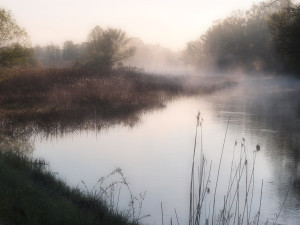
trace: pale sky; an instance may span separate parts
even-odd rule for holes
[[[215,20],[223,18],[231,14],[234,10],[241,9],[249,9],[253,3],[261,2],[258,0],[229,0],[227,1],[221,0],[115,0],[10,0],[1,0],[0,7],[11,11],[18,24],[25,28],[31,39],[33,45],[39,44],[44,45],[51,43],[60,44],[67,40],[72,40],[77,43],[85,41],[90,30],[97,25],[104,28],[111,27],[123,29],[131,37],[138,37],[148,44],[157,44],[175,50],[182,50],[188,41],[197,39],[212,23]]]

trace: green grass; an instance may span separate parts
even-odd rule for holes
[[[32,159],[24,155],[13,152],[0,152],[0,224],[16,224],[29,225],[63,224],[102,224],[136,224],[130,220],[129,217],[110,210],[106,203],[100,197],[80,191],[81,190],[68,187],[64,182],[57,178],[47,168],[45,161],[37,159]]]

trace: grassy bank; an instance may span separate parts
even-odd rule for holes
[[[13,152],[0,152],[0,224],[20,224],[24,225],[28,224],[32,225],[49,224],[102,224],[134,224],[127,216],[112,212],[103,200],[94,195],[84,193],[77,189],[68,187],[64,182],[56,178],[54,174],[49,171],[44,161],[29,158],[24,155]]]
[[[121,120],[125,121],[131,117],[135,117],[142,111],[162,107],[165,103],[175,97],[198,94],[206,94],[229,86],[233,84],[231,81],[222,79],[206,80],[197,78],[189,79],[186,77],[175,77],[155,76],[147,74],[135,69],[122,68],[117,70],[109,71],[94,71],[86,69],[43,69],[9,70],[5,71],[0,74],[0,118],[7,118],[11,120],[24,123],[25,121],[41,124],[52,122],[59,122],[74,121],[78,124],[82,121],[86,121],[90,119],[113,120]]]

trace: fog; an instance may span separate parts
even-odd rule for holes
[[[51,42],[60,45],[67,40],[72,40],[78,43],[86,41],[88,32],[96,25],[103,27],[115,27],[125,30],[129,36],[141,38],[145,43],[153,45],[160,45],[175,51],[182,50],[188,41],[195,39],[201,35],[212,23],[213,21],[229,15],[233,10],[249,8],[254,2],[260,1],[248,0],[242,1],[236,0],[226,1],[226,4],[220,0],[207,1],[181,0],[172,1],[168,0],[161,1],[157,0],[151,1],[144,0],[140,1],[136,0],[125,1],[117,0],[111,1],[97,0],[75,1],[67,0],[63,1],[55,0],[47,0],[43,1],[33,0],[22,1],[18,0],[2,0],[0,6],[7,10],[11,10],[18,24],[26,29],[29,35],[33,45],[45,45]]]
[[[146,72],[151,74],[170,75],[181,75],[191,73],[191,68],[189,67],[181,60],[182,56],[182,52],[177,51],[173,51],[167,48],[165,48],[159,45],[153,45],[144,43],[141,39],[137,38],[131,38],[129,44],[131,46],[135,48],[135,54],[131,57],[127,59],[125,63],[126,65],[140,68]]]
[[[120,30],[126,34],[126,44],[121,47],[129,57],[121,56],[114,65],[121,65],[137,67],[151,74],[171,74],[180,75],[193,73],[195,68],[197,74],[204,74],[208,71],[227,72],[231,71],[262,72],[284,72],[297,73],[300,69],[296,60],[297,56],[293,49],[297,49],[297,34],[294,38],[287,35],[297,32],[297,26],[279,23],[272,19],[273,14],[277,12],[288,14],[286,10],[290,4],[297,8],[296,1],[275,1],[271,3],[251,0],[244,1],[228,0],[224,6],[220,0],[206,1],[168,1],[139,1],[133,0],[125,2],[119,1],[96,1],[92,0],[84,1],[45,1],[41,2],[33,0],[24,2],[3,0],[0,6],[7,10],[10,10],[18,25],[25,29],[39,65],[45,67],[69,67],[75,64],[86,64],[86,61],[91,61],[92,51],[96,50],[98,55],[104,49],[92,49],[88,38],[93,28],[100,27],[103,31],[111,29]],[[66,57],[65,49],[67,41],[74,55]],[[284,40],[292,40],[287,45],[281,46]],[[290,26],[291,32],[284,32],[285,26]],[[134,54],[129,54],[129,48],[135,49]]]
[[[291,190],[283,210],[290,210],[292,215],[285,211],[282,224],[298,224],[300,193],[300,105],[299,58],[300,14],[289,12],[298,12],[300,6],[284,0],[271,2],[270,7],[252,0],[243,1],[233,0],[224,2],[220,0],[204,1],[184,0],[127,0],[46,1],[30,0],[26,1],[2,0],[0,9],[10,10],[17,24],[25,29],[31,44],[26,45],[13,39],[4,47],[0,45],[0,66],[12,68],[10,78],[0,79],[0,116],[4,115],[0,127],[1,148],[6,149],[21,147],[35,157],[41,157],[50,162],[50,169],[65,178],[67,184],[78,187],[80,180],[84,179],[88,188],[92,188],[96,181],[115,167],[123,168],[137,193],[146,189],[149,193],[149,197],[143,208],[154,216],[147,221],[151,224],[161,220],[160,202],[164,204],[166,215],[170,216],[174,206],[181,213],[180,220],[189,221],[187,215],[190,162],[194,141],[195,113],[201,112],[201,144],[209,161],[218,162],[220,145],[227,134],[226,124],[230,123],[224,154],[224,173],[230,167],[232,144],[238,141],[241,146],[240,153],[258,156],[256,179],[266,181],[264,193],[265,203],[262,221],[267,221],[269,217],[278,212],[277,208],[284,200],[287,189]],[[223,205],[223,194],[218,194],[219,206]],[[259,203],[258,192],[257,188],[253,203]],[[247,165],[253,164],[245,158],[247,187]],[[216,165],[211,172],[219,174]],[[292,20],[280,20],[283,16]],[[206,187],[203,193],[211,193]],[[202,133],[205,146],[202,146]],[[280,44],[289,40],[287,45]],[[236,205],[239,209],[239,198]],[[231,13],[235,9],[242,10]],[[243,161],[240,156],[240,166]]]

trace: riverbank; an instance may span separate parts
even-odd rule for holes
[[[208,94],[236,84],[230,80],[221,78],[177,77],[158,76],[146,74],[137,69],[125,69],[110,71],[92,71],[72,69],[41,69],[11,70],[4,74],[0,74],[0,122],[0,150],[11,150],[11,145],[19,145],[23,143],[30,148],[30,138],[33,133],[41,132],[47,135],[56,134],[65,130],[90,128],[96,125],[105,125],[124,123],[131,126],[137,122],[140,114],[146,111],[164,107],[166,103],[182,96]],[[5,151],[0,154],[0,224],[122,224],[132,224],[128,216],[121,216],[115,212],[108,209],[103,200],[94,195],[90,195],[69,187],[48,170],[46,163],[42,160],[35,160],[19,153]]]
[[[110,210],[106,203],[98,196],[90,194],[84,193],[78,189],[69,187],[53,173],[47,169],[47,163],[43,160],[30,158],[20,153],[11,151],[7,152],[0,151],[0,225],[13,224],[31,225],[50,224],[68,224],[72,225],[93,224],[117,224],[115,225],[138,224],[129,220],[128,216]]]
[[[97,120],[115,122],[135,120],[139,113],[148,110],[164,107],[166,103],[176,97],[200,94],[207,94],[234,85],[233,81],[223,78],[204,78],[183,76],[179,77],[156,76],[147,74],[138,69],[126,68],[109,71],[96,71],[85,69],[39,69],[11,70],[1,74],[0,81],[0,118],[4,118],[19,123],[35,123],[43,126],[55,123],[60,123],[64,124],[68,121],[79,124],[87,124],[86,121]]]

